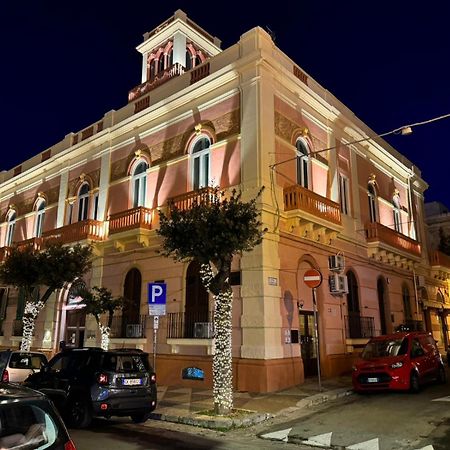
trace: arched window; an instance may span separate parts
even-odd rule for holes
[[[7,228],[5,242],[5,246],[11,246],[13,242],[15,228],[16,222],[16,213],[14,210],[10,210],[7,217]]]
[[[200,56],[197,55],[195,58],[195,66],[197,66],[201,64],[202,64],[202,60],[201,60]]]
[[[158,61],[157,59],[153,59],[150,64],[150,77],[149,77],[151,81],[154,79],[157,73]]]
[[[171,67],[173,64],[173,49],[172,47],[169,51],[168,56],[167,54],[168,62],[168,67]]]
[[[401,215],[400,210],[400,199],[398,194],[395,194],[393,198],[393,214],[394,228],[396,232],[402,233]]]
[[[124,287],[124,300],[125,298],[124,306],[122,310],[122,335],[127,337],[127,325],[135,325],[140,323],[140,313],[141,293],[142,277],[140,271],[134,267],[133,269],[129,270],[125,278]]]
[[[405,322],[411,321],[413,317],[412,318],[412,313],[410,299],[410,295],[408,287],[404,284],[402,287],[402,294],[403,306],[404,312]]]
[[[87,220],[88,216],[89,204],[89,185],[86,183],[84,183],[79,190],[78,199],[78,221],[80,221]]]
[[[196,140],[192,148],[192,170],[193,172],[192,177],[193,189],[196,190],[208,186],[210,181],[209,176],[210,147],[211,143],[210,139],[204,135]]]
[[[186,63],[185,69],[188,70],[190,70],[192,67],[192,56],[191,54],[187,49],[185,57]]]
[[[191,338],[195,337],[195,324],[209,322],[208,312],[209,308],[209,296],[201,280],[200,273],[200,264],[196,261],[192,261],[188,267],[186,277],[186,289],[185,312],[185,321],[184,338]]]
[[[41,199],[37,205],[36,210],[35,224],[34,235],[36,237],[41,237],[42,235],[44,218],[45,216],[45,211],[46,203],[44,199]]]
[[[359,299],[359,293],[357,280],[355,275],[352,271],[348,271],[346,275],[347,275],[348,287],[347,302],[348,318],[348,338],[359,338],[363,337],[362,332],[360,312]]]
[[[133,172],[132,180],[133,192],[133,207],[135,208],[139,206],[145,206],[146,192],[147,172],[148,164],[144,161],[140,161],[136,166]]]
[[[164,71],[165,69],[165,57],[164,53],[161,53],[159,57],[159,64],[158,71],[159,73]]]
[[[370,182],[368,185],[368,191],[369,213],[369,218],[370,222],[377,222],[378,220],[377,207],[377,196],[374,185]]]
[[[306,188],[310,187],[309,186],[309,150],[307,145],[305,141],[301,138],[296,141],[297,157],[297,184],[298,184]]]

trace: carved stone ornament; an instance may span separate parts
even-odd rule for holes
[[[137,159],[141,158],[142,154],[142,150],[140,149],[139,149],[135,151],[134,154]]]
[[[195,124],[194,130],[195,128],[195,132],[197,136],[201,134],[202,130],[202,125],[201,123],[196,125]]]
[[[79,176],[79,180],[82,182],[84,181],[86,176],[85,173],[81,173]]]
[[[369,175],[369,179],[368,182],[371,183],[375,183],[376,181],[376,174],[372,173]]]

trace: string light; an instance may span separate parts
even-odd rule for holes
[[[105,326],[99,322],[100,323],[98,323],[101,334],[101,348],[106,351],[109,349],[110,337],[110,333],[111,329],[107,326]]]
[[[214,328],[215,350],[213,357],[213,395],[215,408],[215,412],[220,415],[228,414],[233,408],[232,358],[232,302],[233,294],[230,287],[228,290],[213,296],[215,305],[214,312]],[[214,277],[213,268],[208,264],[202,264],[200,268],[200,276],[203,284],[208,290]]]
[[[27,301],[25,305],[23,319],[23,337],[21,343],[20,350],[27,352],[31,350],[31,346],[35,325],[35,320],[41,310],[44,307],[44,303],[42,301],[34,302]]]

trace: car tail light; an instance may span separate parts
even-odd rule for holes
[[[150,383],[155,384],[156,382],[156,374],[154,373],[152,373],[150,377]]]
[[[72,440],[69,440],[69,441],[65,443],[64,448],[64,450],[76,450],[76,448]]]
[[[7,369],[5,369],[2,376],[2,382],[9,382],[9,374]]]
[[[103,385],[108,384],[109,380],[108,379],[108,375],[104,373],[100,373],[98,376],[98,383]]]

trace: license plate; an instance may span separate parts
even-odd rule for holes
[[[142,383],[142,379],[133,379],[129,378],[131,379],[123,379],[123,385],[132,386],[137,385],[141,385]]]
[[[367,382],[370,383],[376,383],[380,380],[379,379],[375,377],[376,378],[369,377],[368,379],[367,377]]]

